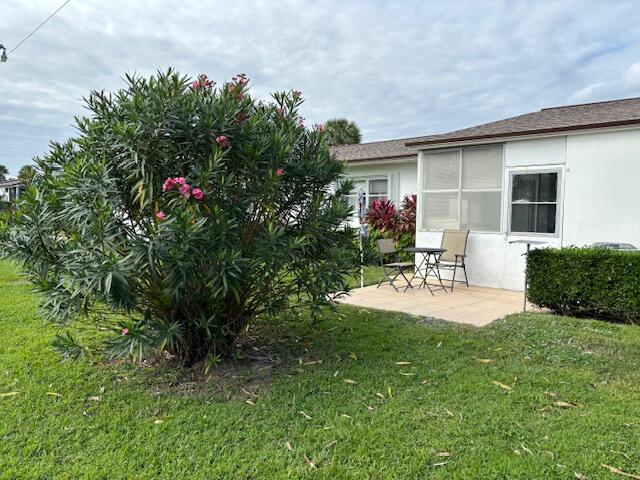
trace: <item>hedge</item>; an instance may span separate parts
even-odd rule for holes
[[[539,249],[531,251],[527,262],[528,290],[527,298],[533,304],[550,309],[559,313],[579,317],[588,317],[640,324],[640,252],[620,251],[601,249],[571,247],[559,249]]]

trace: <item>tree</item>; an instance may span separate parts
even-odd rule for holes
[[[0,165],[0,181],[5,181],[7,178],[9,174],[9,172],[6,166],[2,165]]]
[[[329,144],[333,146],[341,145],[358,144],[361,140],[361,134],[359,129],[355,122],[351,122],[344,118],[328,119],[324,126],[327,133]]]
[[[246,77],[241,75],[218,87],[203,74],[193,82],[171,70],[148,78],[126,76],[126,87],[113,94],[94,92],[84,101],[92,116],[77,119],[78,136],[62,144],[53,143],[50,153],[36,160],[39,174],[20,200],[18,211],[0,229],[0,243],[13,258],[19,260],[41,293],[45,312],[61,326],[73,327],[79,321],[90,322],[112,331],[101,349],[111,356],[138,359],[154,348],[166,349],[190,362],[212,355],[227,355],[250,323],[259,316],[270,318],[291,309],[310,308],[312,313],[330,304],[331,293],[346,290],[344,279],[356,262],[351,231],[343,226],[351,213],[345,198],[352,185],[340,182],[344,163],[332,158],[323,130],[305,129],[297,112],[302,100],[299,92],[274,93],[272,102],[254,101],[249,94]],[[68,358],[77,358],[88,352],[68,330],[56,338],[55,347]],[[121,316],[103,314],[117,311]]]
[[[21,184],[27,187],[31,184],[37,173],[36,168],[32,165],[23,165],[19,171],[18,176],[18,180],[20,180]]]

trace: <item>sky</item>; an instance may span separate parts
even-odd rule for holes
[[[192,77],[204,72],[219,83],[241,72],[250,76],[253,97],[268,98],[270,92],[293,89],[302,91],[306,102],[301,111],[308,125],[343,116],[358,123],[365,141],[409,137],[449,131],[557,105],[640,96],[640,1],[534,0],[485,1],[369,0],[231,0],[172,1],[158,0],[72,0],[55,17],[0,64],[0,161],[14,175],[35,156],[47,153],[49,140],[63,141],[74,134],[74,116],[85,114],[82,98],[93,90],[115,90],[123,86],[122,76],[127,72],[148,75],[171,66]],[[63,0],[2,0],[0,7],[0,40],[9,50],[59,6]]]

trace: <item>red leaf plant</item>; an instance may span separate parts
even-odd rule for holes
[[[370,204],[365,217],[365,221],[369,226],[371,228],[378,231],[383,234],[388,234],[395,235],[399,218],[399,213],[394,204],[388,200],[375,200]]]

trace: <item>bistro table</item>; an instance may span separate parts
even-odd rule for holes
[[[402,250],[409,253],[419,254],[422,258],[418,265],[418,266],[409,282],[409,285],[418,274],[422,279],[422,283],[418,287],[427,288],[433,296],[434,295],[434,291],[427,281],[430,271],[438,279],[440,286],[434,290],[437,291],[443,289],[446,293],[446,289],[442,282],[438,266],[438,262],[441,255],[447,251],[447,249],[426,247],[407,247]],[[422,269],[426,269],[423,276]]]

